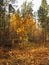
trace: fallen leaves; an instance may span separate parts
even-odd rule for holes
[[[8,57],[8,59],[2,58],[5,59],[4,61],[8,62],[8,65],[9,65],[9,63],[9,61],[11,65],[13,64],[22,65],[30,65],[28,64],[33,65],[45,64],[49,64],[49,49],[47,48],[41,48],[43,47],[37,48],[33,48],[31,47],[25,50],[21,50],[17,49],[13,50],[13,49],[6,54],[10,55]],[[3,62],[3,61],[2,60],[2,62]]]

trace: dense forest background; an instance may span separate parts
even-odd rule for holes
[[[32,12],[34,11],[33,9],[33,5],[34,7],[32,0],[31,2],[27,2],[27,0],[22,4],[21,9],[21,11],[18,7],[18,5],[14,6],[16,5],[13,6],[10,2],[14,3],[16,1],[14,0],[0,0],[0,65],[49,65],[49,6],[46,1],[47,0],[41,0],[41,4],[38,10],[36,11],[38,12]]]
[[[21,44],[19,45],[23,44],[22,45],[24,44],[22,43],[27,43],[25,44],[24,45],[28,45],[26,44],[29,43],[31,44],[32,42],[32,44],[37,43],[35,44],[39,43],[37,44],[41,43],[39,44],[43,43],[44,45],[48,43],[45,43],[49,41],[49,6],[46,1],[47,0],[42,0],[41,4],[38,11],[33,13],[32,6],[33,8],[33,4],[34,3],[30,2],[28,4],[26,0],[21,7],[21,13],[19,9],[18,8],[16,12],[14,8],[11,3],[10,5],[8,0],[7,1],[5,0],[6,1],[1,0],[0,3],[0,46],[7,46],[5,45],[9,46],[7,45],[12,46],[19,44],[17,45]]]

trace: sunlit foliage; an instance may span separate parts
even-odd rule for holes
[[[16,13],[16,14],[12,14],[10,15],[10,31],[12,32],[10,34],[12,34],[12,37],[11,38],[13,37],[14,40],[24,41],[25,38],[29,37],[28,34],[31,32],[32,35],[34,31],[33,27],[35,27],[35,23],[34,21],[33,18],[31,18],[30,14],[25,14],[24,17],[20,17],[19,14]],[[13,34],[15,34],[13,35]],[[15,36],[14,35],[15,35]]]

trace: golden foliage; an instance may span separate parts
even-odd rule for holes
[[[24,39],[25,35],[26,37],[28,32],[32,32],[33,30],[34,27],[35,29],[35,23],[33,19],[29,14],[25,14],[24,17],[21,17],[17,14],[11,14],[10,17],[10,31],[14,31],[17,36],[18,34],[19,39],[23,40],[22,39],[23,37]]]
[[[13,30],[11,29],[15,30],[16,28],[16,19],[15,14],[11,14],[10,17],[10,30]]]

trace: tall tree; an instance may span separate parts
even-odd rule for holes
[[[48,7],[46,0],[42,0],[41,7],[43,7],[45,9],[49,8]]]
[[[6,44],[7,37],[9,36],[8,33],[9,33],[8,30],[9,20],[9,16],[6,15],[4,5],[3,1],[5,0],[1,0],[0,3],[0,44],[4,44],[2,45]]]
[[[42,27],[45,34],[44,35],[44,40],[46,40],[46,36],[47,26],[47,21],[48,23],[47,19],[48,11],[48,6],[46,0],[42,0],[41,5],[38,11],[38,15],[39,21]]]
[[[32,15],[32,10],[33,12],[32,7],[32,2],[27,3],[26,1],[25,1],[22,6],[21,9],[22,13],[21,11],[22,15],[28,14]]]
[[[0,3],[0,44],[2,41],[3,34],[2,34],[4,30],[4,17],[5,11],[3,7],[3,0],[1,0]]]
[[[3,23],[5,11],[3,7],[4,3],[3,5],[3,0],[1,0],[0,3],[0,25],[1,27],[5,25]]]

